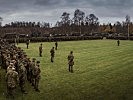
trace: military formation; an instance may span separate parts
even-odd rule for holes
[[[23,94],[27,94],[28,92],[25,87],[25,83],[28,82],[34,87],[35,91],[40,92],[39,88],[38,87],[41,76],[40,75],[41,72],[40,67],[40,61],[36,61],[36,59],[34,58],[28,58],[25,52],[19,47],[15,46],[15,44],[10,44],[4,40],[1,39],[0,42],[0,60],[1,66],[4,70],[5,69],[6,74],[5,79],[6,79],[7,93],[7,97],[12,97],[14,98],[15,91],[17,88],[21,88],[20,89]]]
[[[19,88],[23,94],[27,94],[28,92],[25,86],[26,82],[29,82],[33,88],[36,90],[34,91],[40,92],[39,87],[39,82],[41,78],[41,74],[40,76],[41,71],[40,66],[40,61],[36,61],[36,58],[32,58],[32,59],[27,56],[26,52],[24,52],[24,50],[19,47],[18,47],[14,44],[10,44],[4,40],[1,39],[0,42],[0,62],[3,69],[5,69],[6,75],[5,77],[7,85],[7,97],[13,97],[14,99],[15,91],[18,87]],[[73,69],[74,61],[73,51],[72,50],[68,56],[68,66],[69,72],[73,73]],[[53,63],[54,62],[55,50],[57,50],[58,44],[59,43],[55,42],[55,47],[52,47],[50,51],[51,59],[49,60]],[[41,43],[40,45],[39,48],[39,56],[42,57],[43,48]],[[27,50],[28,48],[29,43],[27,46]]]

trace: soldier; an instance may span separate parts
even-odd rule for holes
[[[19,79],[18,74],[15,70],[15,68],[12,68],[12,70],[9,70],[6,74],[7,90],[7,94],[8,96],[11,95],[14,99],[14,90],[16,89],[18,82],[19,84]]]
[[[42,56],[42,52],[43,48],[42,50],[42,44],[40,44],[39,49],[39,54],[41,58]]]
[[[35,84],[34,85],[35,81],[34,83],[35,78],[33,74],[33,71],[36,65],[35,63],[36,59],[34,58],[33,57],[31,64],[30,75],[31,73],[31,81],[33,87]]]
[[[26,64],[24,62],[22,63],[20,63],[19,68],[19,77],[20,83],[19,83],[22,93],[27,94],[27,92],[25,90],[25,84],[27,77],[26,77],[27,75],[27,71],[24,64]]]
[[[119,38],[117,41],[117,44],[119,47],[120,43]]]
[[[27,67],[27,79],[31,84],[31,77],[32,79],[31,74],[32,76],[31,71],[31,62],[30,58],[28,58]]]
[[[73,58],[74,60],[73,51],[70,51],[70,55],[69,53],[67,60],[68,59],[69,68],[69,72],[73,72],[73,67],[74,63]]]
[[[35,83],[34,87],[37,92],[41,92],[40,91],[38,88],[40,77],[40,75],[41,71],[39,67],[40,65],[39,66],[40,61],[37,61],[36,64],[35,68],[33,70],[33,74],[35,78]]]
[[[56,40],[55,45],[55,50],[57,50],[58,44]]]
[[[51,57],[51,61],[53,64],[54,60],[54,56],[55,54],[54,48],[53,46],[51,50],[50,49]]]
[[[27,50],[29,45],[29,40],[27,39],[26,43],[27,47]]]

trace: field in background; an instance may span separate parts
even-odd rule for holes
[[[29,48],[30,49],[26,49],[26,44],[19,44],[18,46],[22,48],[27,53],[28,57],[34,58],[32,57],[34,57],[38,60],[40,60],[41,74],[41,78],[39,87],[41,92],[39,93],[34,91],[33,87],[27,81],[26,88],[28,94],[21,95],[20,88],[18,88],[15,97],[16,95],[16,100],[133,100],[133,74],[133,41],[121,41],[121,43],[119,47],[117,46],[116,41],[117,40],[91,40],[89,41],[77,41],[61,42],[57,43],[59,44],[58,50],[55,53],[55,62],[53,63],[50,62],[50,49],[54,46],[54,42],[46,42],[42,43],[43,45],[43,57],[39,57],[38,46],[39,48],[40,43],[30,43]],[[68,71],[67,56],[71,50],[73,50],[75,58],[74,73],[69,73]],[[1,78],[0,85],[0,100],[6,100],[5,97],[5,90],[4,73],[6,73],[2,70],[0,70],[0,80]]]

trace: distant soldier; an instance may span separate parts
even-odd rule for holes
[[[67,60],[68,59],[69,68],[69,72],[73,72],[74,59],[73,52],[74,51],[70,51],[70,55],[69,53]]]
[[[117,41],[117,44],[119,47],[120,43],[119,38]]]
[[[54,62],[54,57],[55,53],[54,48],[53,46],[51,50],[50,49],[51,57],[51,62]]]
[[[15,70],[15,68],[12,68],[12,70],[9,70],[6,74],[7,90],[7,94],[9,97],[9,95],[13,97],[14,99],[14,93],[15,91],[14,90],[16,89],[18,82],[19,84],[19,79],[18,74]]]
[[[27,46],[27,50],[29,46],[29,40],[27,39],[26,44]]]
[[[40,65],[39,66],[40,61],[37,61],[36,64],[35,68],[33,70],[33,74],[35,79],[34,83],[35,81],[34,85],[35,83],[34,87],[37,92],[41,92],[40,91],[38,88],[40,77],[40,75],[41,71],[39,67]]]
[[[42,53],[43,49],[42,48],[42,44],[40,44],[39,49],[39,53],[40,57],[42,57]]]
[[[57,50],[58,44],[56,40],[55,45],[55,50]]]

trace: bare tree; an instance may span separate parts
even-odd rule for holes
[[[63,12],[62,17],[61,15],[61,20],[63,24],[68,24],[69,26],[70,22],[70,17],[69,16],[70,14],[66,12]]]
[[[123,27],[122,29],[122,24],[118,21],[115,23],[116,33],[122,33]]]
[[[126,15],[125,19],[126,17],[126,21],[125,21],[128,25],[130,22],[130,16],[128,15]]]
[[[126,22],[125,22],[127,26],[128,40],[129,38],[130,30],[129,32],[130,28],[130,16],[128,15],[126,15]]]
[[[76,11],[75,9],[74,15],[74,19],[73,17],[74,23],[74,24],[78,25],[82,24],[80,23],[84,21],[85,13],[82,11],[78,9]]]
[[[86,25],[89,25],[91,31],[92,31],[96,30],[99,24],[98,20],[98,16],[97,18],[94,14],[91,14],[87,16],[86,17],[85,19]]]

